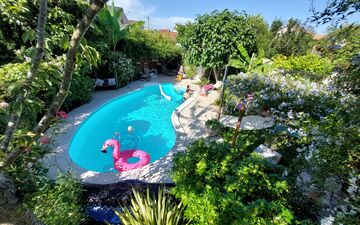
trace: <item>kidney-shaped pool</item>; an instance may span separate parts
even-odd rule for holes
[[[128,149],[139,149],[147,152],[150,156],[150,163],[155,161],[167,154],[170,149],[174,146],[176,139],[176,134],[171,121],[172,112],[182,103],[182,99],[170,100],[165,99],[161,94],[158,85],[154,85],[119,97],[103,105],[89,116],[81,125],[76,132],[71,141],[69,149],[69,153],[71,160],[84,169],[99,172],[118,172],[114,169],[112,152],[105,154],[101,152],[102,145],[108,139],[114,138],[119,140],[121,144],[121,151]],[[175,88],[170,84],[163,86],[172,93],[176,92],[181,96],[183,89]],[[133,127],[134,132],[130,133],[127,131],[129,126]],[[137,158],[131,158],[129,162],[135,162]]]

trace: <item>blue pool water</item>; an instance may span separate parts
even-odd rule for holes
[[[100,151],[105,140],[116,137],[122,145],[121,150],[132,149],[140,149],[150,154],[152,163],[166,154],[174,146],[176,139],[176,135],[171,120],[172,113],[182,102],[181,98],[176,100],[168,101],[160,94],[159,85],[147,87],[138,91],[119,97],[105,104],[90,115],[77,130],[70,144],[69,153],[71,159],[79,166],[85,169],[100,172],[117,172],[113,167],[113,161],[111,149],[106,155]],[[166,84],[166,90],[172,92],[170,94],[182,96],[183,88],[177,90],[171,85]],[[131,136],[127,131],[128,126],[132,126],[135,131]],[[136,162],[138,158],[131,158],[129,162]],[[119,139],[117,135],[113,136],[117,132],[121,134]]]

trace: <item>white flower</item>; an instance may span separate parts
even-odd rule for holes
[[[303,105],[304,104],[304,100],[300,98],[296,100],[295,103],[299,105]]]
[[[284,108],[288,106],[288,103],[283,102],[279,105],[279,109],[280,109]]]
[[[4,109],[9,107],[9,104],[6,102],[0,102],[0,109]]]
[[[288,118],[290,119],[294,119],[294,115],[292,110],[290,110],[287,114]]]
[[[272,95],[272,100],[276,100],[279,99],[280,95],[277,93],[276,93]]]
[[[260,97],[264,100],[269,100],[269,96],[265,94]]]
[[[322,218],[320,222],[321,225],[332,225],[334,223],[335,219],[334,217],[330,215],[330,216]]]

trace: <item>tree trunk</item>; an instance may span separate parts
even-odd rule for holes
[[[35,133],[38,134],[42,133],[51,123],[64,101],[68,93],[71,84],[72,76],[75,66],[76,55],[78,47],[80,43],[81,39],[91,24],[97,14],[104,6],[104,4],[109,0],[92,0],[90,6],[85,13],[84,17],[77,26],[73,33],[70,43],[69,49],[66,56],[65,68],[64,69],[62,81],[58,92],[48,110],[42,118],[37,125],[34,130]]]
[[[25,82],[20,93],[19,93],[13,106],[14,107],[9,119],[3,139],[1,143],[0,148],[3,152],[7,152],[10,142],[17,127],[20,121],[21,116],[23,109],[24,102],[26,97],[31,90],[32,83],[38,72],[39,66],[44,54],[45,33],[45,29],[47,13],[47,0],[40,0],[39,5],[39,12],[37,30],[37,40],[34,57],[32,58],[30,68],[27,74]]]
[[[216,68],[213,68],[213,71],[216,83],[218,82],[218,72]]]
[[[234,135],[232,141],[232,147],[235,147],[237,138],[240,128],[242,119],[245,114],[245,105],[242,105],[240,111],[238,119],[236,126]]]
[[[220,123],[220,119],[222,111],[222,110],[224,99],[223,100],[224,96],[225,88],[227,77],[228,72],[229,68],[229,66],[226,66],[224,74],[222,87],[220,95],[220,103],[218,111],[217,119]]]
[[[99,11],[102,9],[108,0],[92,0],[90,6],[86,11],[82,19],[79,23],[74,31],[70,42],[70,46],[67,53],[66,58],[65,66],[64,70],[61,84],[58,92],[46,113],[32,131],[35,132],[34,139],[38,138],[45,129],[47,129],[55,117],[57,113],[64,101],[68,93],[70,87],[72,76],[73,71],[75,67],[75,61],[76,57],[77,49],[83,36]],[[19,147],[9,153],[1,163],[0,161],[0,171],[3,170],[17,159],[23,152],[25,148]]]

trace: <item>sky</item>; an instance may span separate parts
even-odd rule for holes
[[[252,15],[261,14],[269,24],[275,19],[279,19],[286,21],[291,18],[299,19],[304,23],[311,15],[310,8],[311,4],[311,0],[114,0],[116,6],[119,6],[123,8],[128,19],[141,20],[146,21],[146,26],[148,26],[147,22],[149,18],[149,26],[153,29],[159,29],[164,28],[173,29],[176,23],[184,24],[188,21],[192,21],[199,15],[206,13],[210,13],[215,10],[221,10],[225,9],[241,11],[246,11],[247,13]],[[325,33],[327,28],[330,24],[316,27],[316,24],[306,24],[314,27],[315,31],[319,34]],[[326,5],[327,0],[314,0],[316,9],[322,10]],[[360,15],[358,13],[349,17],[349,22],[360,22]]]

